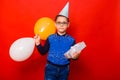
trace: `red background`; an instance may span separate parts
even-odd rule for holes
[[[68,31],[76,40],[77,42],[81,41],[85,41],[87,45],[87,48],[83,50],[78,60],[76,61],[72,61],[70,66],[71,70],[70,73],[69,80],[120,80],[120,26],[120,1],[118,0],[69,0],[70,4],[70,8],[69,15],[70,17],[71,25]],[[9,50],[10,46],[15,40],[20,38],[23,37],[33,37],[34,35],[34,25],[39,18],[44,17],[48,17],[54,19],[55,15],[57,15],[61,10],[64,6],[68,0],[1,0],[0,3],[0,80],[43,80],[44,74],[44,69],[46,61],[46,56],[42,56],[41,57],[35,47],[35,50],[31,57],[27,60],[22,62],[16,62],[11,59],[9,55]]]

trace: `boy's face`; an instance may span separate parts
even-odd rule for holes
[[[56,21],[55,24],[56,27],[58,32],[61,33],[67,32],[66,31],[69,26],[69,23],[65,17],[59,16]]]

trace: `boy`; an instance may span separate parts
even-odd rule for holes
[[[68,56],[63,54],[68,51],[72,45],[73,46],[75,43],[74,37],[73,39],[70,35],[69,36],[66,32],[66,31],[69,26],[69,18],[68,18],[65,16],[61,15],[57,15],[55,18],[55,24],[57,31],[55,34],[50,35],[46,41],[45,45],[43,47],[40,43],[40,37],[37,35],[34,37],[37,48],[39,52],[43,55],[48,52],[47,63],[45,69],[45,80],[68,80],[69,68],[70,60]],[[79,53],[76,53],[72,59],[77,59],[79,55]]]

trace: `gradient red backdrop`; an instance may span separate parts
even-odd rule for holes
[[[120,26],[120,2],[119,0],[1,0],[0,3],[0,80],[43,80],[44,78],[44,69],[46,61],[46,56],[41,56],[35,48],[34,52],[31,57],[27,60],[22,62],[16,62],[11,59],[9,55],[9,49],[11,45],[15,40],[20,38],[23,37],[33,37],[34,35],[34,26],[37,20],[42,17],[48,17],[54,19],[55,15],[59,13],[66,3],[68,1],[70,2],[69,16],[70,16],[71,25],[68,31],[76,40],[77,42],[81,41],[85,41],[87,45],[87,48],[83,50],[78,60],[76,61],[72,61],[70,66],[71,70],[70,73],[69,80],[120,80]]]

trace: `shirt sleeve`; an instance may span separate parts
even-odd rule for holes
[[[50,45],[49,40],[47,39],[43,47],[41,44],[37,46],[36,46],[38,51],[39,51],[41,55],[43,55],[47,53],[49,49]]]
[[[76,43],[76,42],[75,39],[72,45],[73,47]],[[79,60],[77,59],[71,59],[74,60]]]
[[[74,46],[76,42],[75,39],[72,45],[73,46]]]

